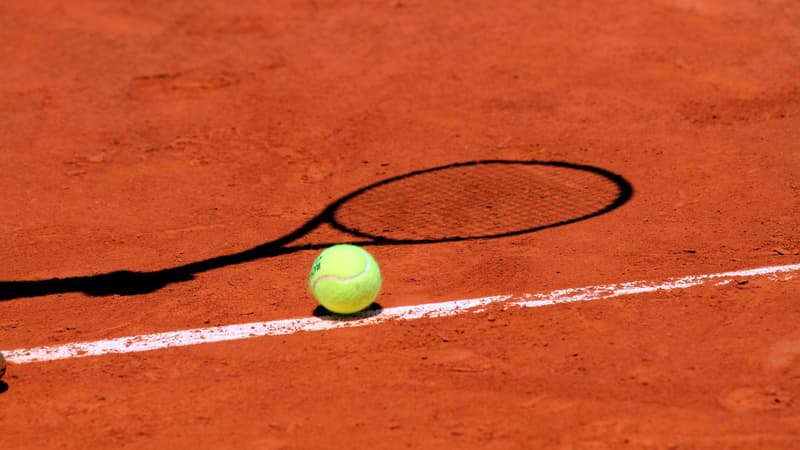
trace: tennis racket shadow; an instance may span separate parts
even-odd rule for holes
[[[76,292],[97,297],[114,295],[127,296],[151,293],[171,284],[190,281],[198,274],[219,268],[302,251],[317,250],[342,242],[365,246],[392,245],[414,245],[501,238],[530,233],[583,221],[611,212],[628,202],[634,193],[631,184],[620,175],[598,167],[558,161],[504,160],[484,160],[457,163],[410,172],[376,182],[344,196],[330,204],[316,216],[289,234],[246,250],[155,271],[124,270],[83,276],[34,280],[0,281],[0,301]],[[325,224],[349,237],[336,242],[298,243]],[[381,311],[376,305],[365,313],[374,315]],[[324,310],[315,310],[315,314],[328,315]]]

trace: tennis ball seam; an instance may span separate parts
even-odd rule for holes
[[[339,281],[350,281],[358,279],[370,271],[371,263],[370,258],[366,255],[360,252],[362,256],[365,260],[365,265],[362,271],[357,274],[350,276],[346,277],[342,277],[334,275],[323,275],[315,279],[312,285],[312,290],[316,290],[317,284],[322,281],[331,279]]]

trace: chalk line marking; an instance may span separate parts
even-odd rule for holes
[[[800,264],[792,264],[718,273],[688,276],[660,281],[639,281],[556,290],[549,293],[510,295],[505,295],[387,308],[380,311],[369,311],[346,318],[329,318],[310,317],[192,329],[68,344],[2,351],[9,362],[19,364],[111,354],[142,352],[168,348],[269,336],[286,335],[300,332],[320,331],[374,325],[393,320],[409,320],[446,317],[471,312],[480,312],[489,304],[505,303],[510,306],[527,308],[573,302],[592,301],[659,291],[673,291],[706,284],[721,285],[753,277],[768,276],[773,280],[793,278],[793,272],[800,272]]]

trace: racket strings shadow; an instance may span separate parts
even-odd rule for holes
[[[365,246],[426,244],[499,238],[529,233],[582,221],[608,213],[627,203],[633,194],[633,187],[622,176],[597,167],[560,162],[490,160],[459,163],[412,172],[377,182],[349,194],[330,204],[319,214],[289,234],[245,250],[155,271],[124,270],[84,276],[35,280],[0,281],[0,301],[78,292],[94,297],[143,295],[154,292],[172,284],[191,281],[201,273],[225,267],[302,251],[322,249],[335,243],[349,243]],[[324,224],[356,238],[327,243],[292,245]]]

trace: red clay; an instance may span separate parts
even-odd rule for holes
[[[154,271],[243,250],[290,233],[341,195],[393,175],[455,162],[489,158],[555,160],[599,166],[624,176],[636,190],[631,202],[610,213],[574,224],[504,239],[371,248],[386,278],[379,302],[385,307],[505,293],[544,292],[560,288],[800,262],[800,3],[788,1],[428,2],[246,2],[8,1],[0,14],[0,247],[0,282],[91,276],[122,270]],[[739,286],[698,288],[676,293],[315,333],[8,367],[0,400],[0,448],[23,448],[795,448],[800,440],[800,282],[762,279]],[[0,300],[0,348],[10,349],[212,325],[309,316],[316,305],[306,290],[306,277],[316,252],[304,251],[219,268],[145,294],[96,296],[70,292]],[[349,239],[327,228],[308,240]]]

